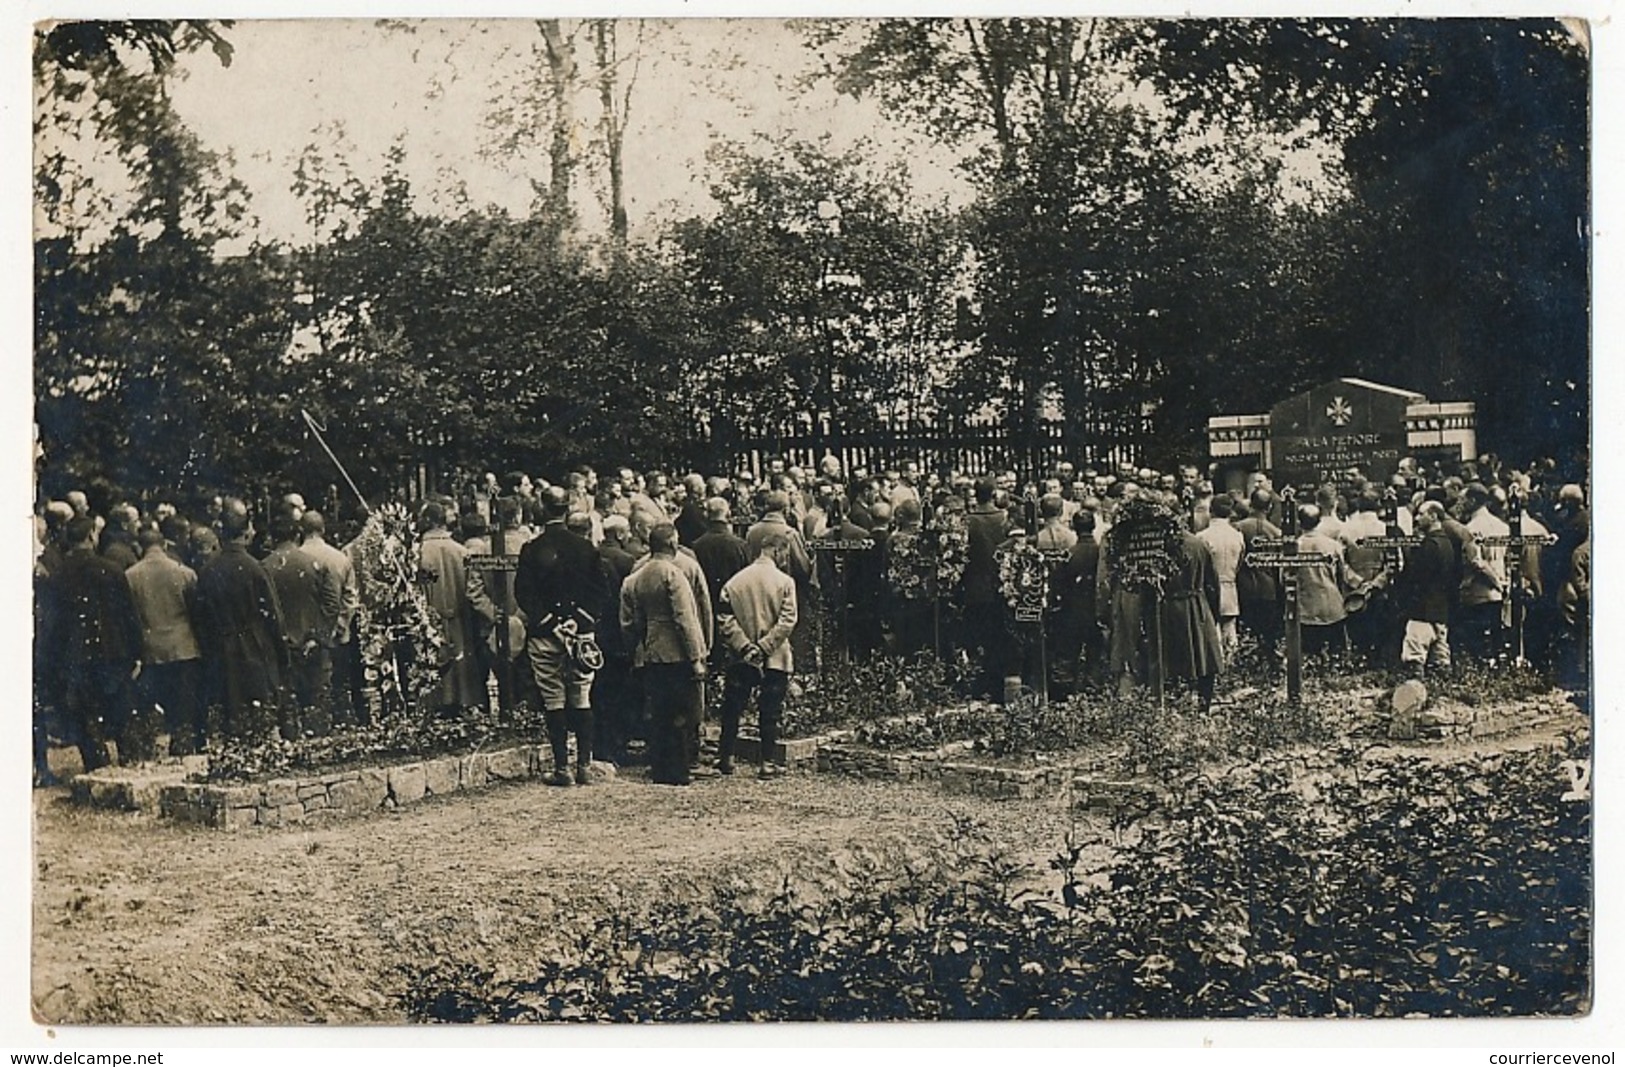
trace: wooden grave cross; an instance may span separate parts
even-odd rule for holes
[[[838,647],[842,656],[847,656],[849,651],[848,610],[849,590],[848,586],[849,576],[846,564],[851,552],[872,550],[876,542],[871,538],[847,539],[825,537],[810,540],[807,547],[815,552],[832,553],[832,565],[838,579],[839,593],[837,600],[838,626],[840,637]]]
[[[1524,627],[1525,623],[1522,584],[1523,552],[1527,545],[1548,546],[1556,543],[1557,537],[1552,534],[1529,534],[1515,532],[1507,535],[1476,537],[1475,542],[1481,548],[1507,548],[1506,566],[1508,590],[1511,600],[1511,613],[1514,639],[1515,663],[1526,664]],[[1509,530],[1521,531],[1523,527],[1524,503],[1522,493],[1516,489],[1509,494],[1507,515]]]
[[[511,648],[507,604],[511,592],[510,584],[518,566],[518,556],[505,553],[507,528],[500,522],[493,531],[493,552],[486,554],[470,554],[465,557],[465,568],[470,571],[478,571],[497,578],[498,582],[492,598],[497,614],[495,625],[499,711],[511,711],[514,704],[512,678]]]
[[[1244,565],[1261,569],[1274,569],[1280,572],[1284,603],[1283,608],[1286,640],[1288,701],[1294,704],[1301,703],[1303,657],[1301,628],[1298,600],[1298,576],[1300,567],[1332,566],[1336,558],[1328,554],[1299,552],[1297,534],[1297,520],[1292,491],[1289,487],[1283,494],[1283,521],[1288,528],[1280,539],[1258,538],[1248,545],[1242,559]]]

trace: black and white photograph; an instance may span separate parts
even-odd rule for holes
[[[532,11],[500,17],[200,17],[50,17],[31,21],[31,286],[32,401],[11,420],[29,452],[32,633],[12,642],[31,700],[31,790],[15,793],[27,931],[16,1047],[68,1049],[57,1033],[160,1046],[171,1028],[316,1030],[368,1026],[479,1040],[497,1024],[1067,1022],[1043,1039],[1086,1044],[1118,1021],[1515,1021],[1535,1031],[1454,1031],[1446,1043],[1612,1053],[1597,1031],[1600,879],[1593,814],[1595,678],[1592,581],[1594,313],[1611,295],[1593,284],[1595,19],[1562,13],[1441,17],[1073,12],[723,18]],[[530,1029],[552,1043],[587,1028]]]

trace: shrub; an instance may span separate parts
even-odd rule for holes
[[[865,854],[835,877],[795,871],[766,900],[738,880],[718,887],[703,901],[662,895],[660,903],[635,913],[619,905],[548,950],[535,978],[512,981],[476,964],[447,962],[411,971],[404,1006],[414,1021],[924,1019],[1575,1014],[1588,1008],[1590,964],[1589,802],[1564,796],[1560,758],[1584,754],[1574,745],[1447,764],[1383,757],[1347,745],[1318,758],[1253,761],[1177,786],[1163,814],[1143,820],[1098,869],[1083,865],[1104,840],[1070,838],[1050,866],[1062,877],[1058,893],[1032,890],[1032,871],[991,845],[973,822],[962,818],[927,855]]]
[[[861,661],[838,658],[827,661],[815,684],[788,699],[781,717],[781,733],[787,737],[804,737],[838,727],[877,722],[888,717],[925,713],[956,701],[966,676],[964,667],[924,654],[910,660],[878,655]]]
[[[369,726],[340,728],[326,736],[305,738],[290,742],[274,737],[267,740],[248,740],[217,736],[208,747],[208,768],[204,780],[211,782],[245,781],[275,777],[298,771],[319,771],[395,759],[413,759],[465,753],[501,742],[535,741],[545,735],[543,713],[521,706],[509,713],[470,708],[454,717],[424,716],[403,712],[381,718]]]

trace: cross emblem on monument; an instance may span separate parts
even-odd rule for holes
[[[1344,397],[1336,395],[1326,409],[1326,414],[1333,424],[1339,427],[1345,426],[1352,420],[1353,410]]]

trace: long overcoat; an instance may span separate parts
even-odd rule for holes
[[[210,673],[212,692],[221,702],[235,733],[266,726],[279,701],[288,658],[287,648],[283,639],[280,606],[267,572],[239,542],[227,541],[199,572],[197,590],[200,623],[199,636],[204,645],[204,659]]]
[[[1220,606],[1220,585],[1209,546],[1199,538],[1188,533],[1182,538],[1182,564],[1165,585],[1161,622],[1162,636],[1162,658],[1168,679],[1196,679],[1218,674],[1222,666],[1222,652],[1216,619]]]
[[[465,560],[468,552],[444,530],[432,530],[423,535],[420,546],[419,566],[428,580],[425,595],[430,607],[441,619],[446,632],[448,651],[453,658],[442,678],[435,700],[437,706],[467,708],[481,704],[484,695],[477,656],[473,604],[469,601]]]
[[[1181,540],[1181,565],[1163,585],[1160,608],[1153,591],[1110,586],[1111,635],[1110,668],[1115,679],[1128,669],[1137,681],[1153,680],[1160,661],[1166,679],[1195,679],[1218,673],[1223,663],[1216,617],[1219,604],[1219,584],[1208,546],[1188,532]],[[1102,575],[1109,573],[1109,543],[1102,545]],[[1160,632],[1160,654],[1157,641]]]

